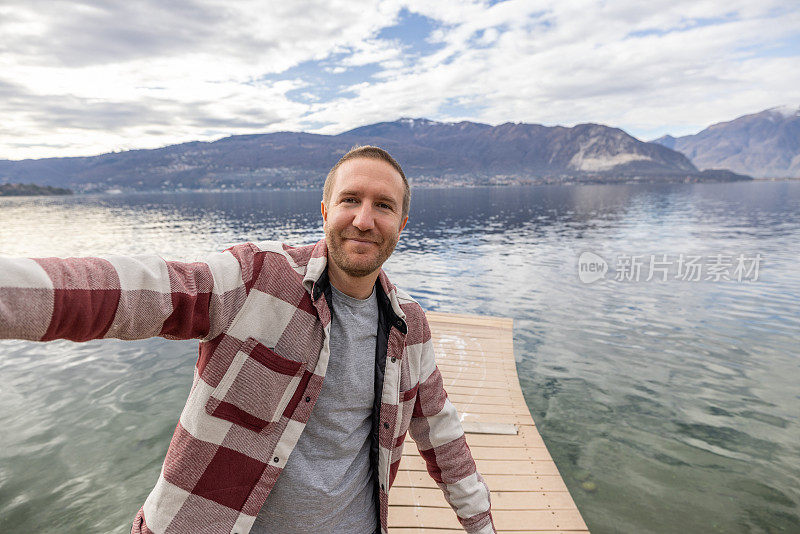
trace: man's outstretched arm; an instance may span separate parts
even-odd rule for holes
[[[426,320],[424,336],[425,341],[421,359],[421,376],[409,431],[426,463],[428,472],[442,490],[447,501],[455,512],[465,531],[477,534],[491,534],[495,532],[491,514],[489,489],[477,469],[464,435],[457,411],[447,398],[441,375],[436,364],[429,328]]]
[[[253,276],[252,269],[242,267],[252,264],[254,248],[246,243],[209,256],[200,262],[189,263],[168,261],[156,256],[111,256],[100,258],[16,258],[0,257],[0,337],[44,341],[63,339],[78,341],[101,338],[142,339],[157,336],[173,339],[212,338],[220,332],[232,318],[231,313],[246,296],[246,289],[253,282],[242,278],[243,271]]]

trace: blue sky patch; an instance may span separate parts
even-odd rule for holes
[[[414,13],[403,7],[399,14],[399,20],[395,25],[383,28],[377,35],[377,39],[398,41],[403,48],[405,55],[423,56],[430,54],[444,47],[443,43],[430,42],[428,38],[433,30],[441,27],[441,23],[428,17]]]
[[[479,104],[475,102],[470,102],[466,99],[460,98],[448,98],[438,107],[437,116],[448,118],[474,117],[479,116],[481,111],[488,107],[484,104]]]
[[[494,39],[490,42],[485,42],[487,32],[497,31],[498,36],[508,29],[506,25],[500,25],[492,28],[480,29],[471,36],[468,41],[468,47],[475,49],[488,49],[494,46],[496,39]]]
[[[627,34],[625,38],[633,38],[644,37],[653,35],[658,36],[663,36],[675,32],[682,32],[697,28],[723,24],[734,21],[738,18],[733,14],[729,14],[724,16],[711,18],[699,18],[688,20],[684,20],[680,25],[669,28],[650,28],[643,30],[634,31]]]
[[[356,96],[346,88],[359,83],[373,81],[373,76],[382,70],[380,66],[376,64],[352,67],[347,67],[343,72],[331,72],[347,54],[338,54],[324,60],[303,62],[279,74],[272,74],[261,77],[260,81],[273,81],[301,79],[306,85],[300,88],[287,91],[286,96],[293,101],[308,104],[319,102],[326,102],[336,98]]]
[[[800,34],[796,34],[791,36],[766,45],[741,47],[737,49],[742,52],[752,52],[752,56],[762,58],[766,57],[781,58],[796,57],[800,52]]]
[[[344,62],[353,52],[349,51],[335,53],[322,60],[305,61],[280,73],[266,75],[259,79],[260,82],[271,82],[300,79],[306,84],[304,87],[288,91],[286,95],[290,100],[306,104],[323,103],[339,98],[345,98],[357,96],[347,88],[365,82],[370,83],[375,81],[375,75],[384,69],[377,63],[360,66],[344,66]],[[379,40],[393,42],[402,48],[404,58],[413,59],[430,54],[444,47],[444,43],[434,43],[429,40],[430,33],[440,27],[440,23],[428,17],[414,13],[403,7],[399,14],[397,23],[382,29],[375,37]]]

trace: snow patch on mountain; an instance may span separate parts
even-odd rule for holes
[[[800,106],[791,106],[785,105],[769,109],[768,111],[780,114],[781,115],[786,118],[791,118],[800,115]]]
[[[575,154],[571,159],[569,163],[569,167],[576,170],[591,172],[600,172],[610,170],[617,166],[634,161],[651,161],[653,159],[643,154],[629,153],[620,153],[612,155],[601,156],[595,155],[585,155],[582,151]]]

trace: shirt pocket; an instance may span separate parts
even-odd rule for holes
[[[207,413],[259,432],[265,428],[268,424],[279,420],[294,394],[303,374],[304,362],[291,360],[280,355],[252,338],[248,338],[233,360],[217,387],[213,391],[205,406]]]

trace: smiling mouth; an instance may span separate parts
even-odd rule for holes
[[[368,244],[376,244],[377,246],[377,243],[373,241],[365,240],[357,238],[346,238],[344,239],[349,240],[357,243]]]

